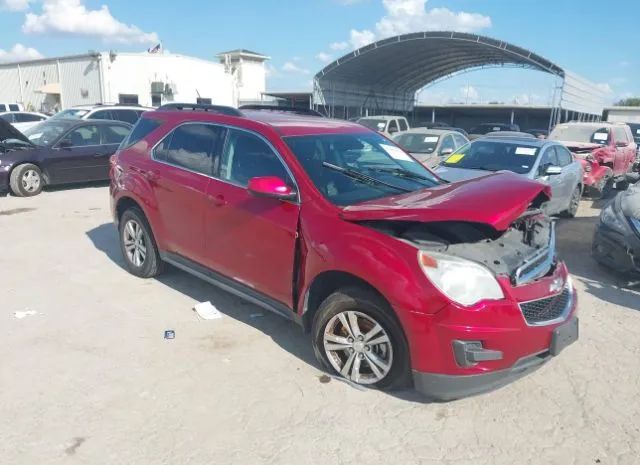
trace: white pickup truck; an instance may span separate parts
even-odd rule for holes
[[[408,131],[410,128],[408,121],[405,117],[392,115],[379,115],[377,116],[369,116],[358,119],[357,122],[369,128],[389,136]]]

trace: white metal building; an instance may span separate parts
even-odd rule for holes
[[[234,51],[219,55],[220,63],[171,53],[133,53],[99,52],[53,58],[48,58],[0,65],[0,101],[22,103],[25,109],[40,111],[51,111],[83,104],[106,103],[135,103],[145,106],[158,106],[166,102],[208,103],[237,106],[240,100],[251,100],[260,99],[265,87],[264,61],[269,58],[252,52]]]

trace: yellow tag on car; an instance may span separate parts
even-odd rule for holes
[[[453,154],[444,162],[447,163],[457,163],[462,159],[464,158],[464,154]]]

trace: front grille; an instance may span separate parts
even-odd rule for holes
[[[563,315],[570,305],[572,297],[570,288],[567,285],[561,293],[551,297],[519,304],[521,310],[528,324],[540,324],[554,320],[559,318]]]

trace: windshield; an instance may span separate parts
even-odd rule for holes
[[[507,170],[520,174],[528,173],[532,169],[538,154],[539,148],[524,144],[483,140],[478,140],[466,145],[454,153],[441,164],[447,167],[454,168],[473,169],[491,171]]]
[[[33,143],[37,145],[44,146],[50,145],[52,143],[69,127],[69,122],[56,122],[49,119],[23,131],[23,134]]]
[[[609,140],[609,129],[605,127],[600,127],[589,125],[565,124],[561,124],[556,126],[550,134],[548,138],[552,140],[569,141],[584,143],[593,143],[606,145]]]
[[[83,109],[75,109],[71,108],[73,109],[69,109],[61,111],[52,116],[51,118],[63,118],[80,119],[84,116],[89,113],[89,110]]]
[[[424,189],[438,185],[440,181],[428,170],[398,147],[379,135],[371,133],[354,133],[350,134],[329,134],[306,136],[294,136],[285,138],[286,143],[302,165],[310,178],[318,189],[328,200],[337,205],[344,206],[397,194]]]
[[[437,147],[440,136],[439,135],[424,133],[404,133],[394,138],[394,141],[400,145],[409,152],[416,153],[433,153]]]
[[[387,121],[382,119],[359,119],[358,123],[370,129],[372,129],[378,131],[384,131],[385,127],[386,127]]]

